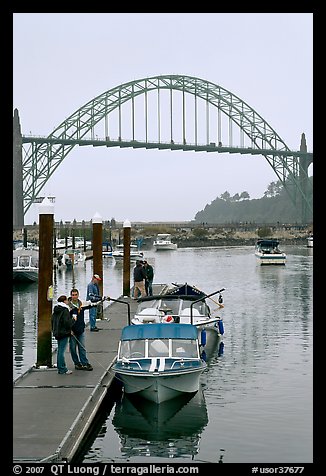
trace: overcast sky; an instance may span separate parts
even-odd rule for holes
[[[38,13],[14,13],[13,18],[13,107],[18,109],[23,135],[48,135],[63,121],[93,98],[123,83],[148,77],[166,74],[188,75],[212,82],[238,96],[262,116],[292,150],[299,150],[301,134],[305,132],[308,150],[313,151],[313,13]],[[55,195],[55,220],[89,220],[98,212],[104,220],[114,218],[119,221],[181,221],[194,219],[195,214],[227,190],[232,195],[246,190],[252,199],[262,197],[269,184],[278,178],[263,156],[219,154],[196,152],[159,151],[76,146],[54,173],[40,195]],[[34,204],[24,219],[26,225],[38,221],[38,206]]]

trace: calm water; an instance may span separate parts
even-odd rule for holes
[[[225,308],[220,312],[224,320],[224,353],[211,358],[207,371],[202,376],[202,389],[192,400],[181,399],[158,406],[122,397],[115,402],[111,411],[103,415],[99,430],[90,442],[82,458],[82,462],[192,462],[216,462],[220,459],[226,463],[308,463],[313,461],[312,387],[313,377],[313,250],[302,246],[282,246],[288,257],[286,266],[259,267],[255,261],[253,247],[191,248],[159,253],[149,251],[144,253],[155,270],[154,282],[189,282],[210,293],[223,287]],[[14,289],[14,378],[36,362],[36,314],[37,284]],[[57,273],[55,283],[55,296],[68,292],[74,283],[80,290],[81,298],[85,297],[86,287],[92,273],[92,262],[88,261],[85,268],[72,273]],[[122,268],[109,259],[104,259],[104,294],[117,298],[122,294]]]

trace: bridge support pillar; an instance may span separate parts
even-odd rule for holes
[[[306,157],[299,157],[300,165],[300,170],[303,170],[303,173],[300,173],[299,177],[300,183],[301,188],[305,196],[307,196],[307,188],[308,172],[308,168],[311,162],[311,160]],[[307,223],[307,205],[305,201],[302,196],[301,203],[301,218],[303,224]],[[307,147],[305,135],[303,132],[301,136],[300,152],[307,152]]]
[[[13,229],[18,229],[24,227],[24,216],[23,193],[23,183],[22,160],[22,137],[20,124],[18,111],[17,109],[14,110],[13,125]]]

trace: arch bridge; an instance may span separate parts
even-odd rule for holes
[[[18,110],[14,114],[14,223],[21,220],[51,176],[75,146],[114,147],[127,147],[164,150],[203,151],[210,153],[232,153],[256,155],[262,155],[273,169],[279,181],[283,184],[295,206],[301,205],[302,221],[306,222],[307,211],[312,212],[312,183],[308,176],[308,168],[313,160],[313,154],[307,151],[304,134],[302,134],[300,151],[292,151],[278,134],[255,110],[233,93],[209,81],[194,77],[181,75],[163,75],[128,82],[115,87],[92,99],[60,124],[46,137],[21,135]]]

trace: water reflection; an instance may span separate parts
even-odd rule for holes
[[[18,283],[13,286],[14,295],[13,304],[13,314],[15,318],[13,320],[13,354],[14,368],[17,373],[22,373],[35,363],[36,343],[35,338],[37,330],[36,315],[37,317],[37,302],[35,299],[38,287],[38,282],[33,283]]]
[[[120,402],[116,404],[114,416],[112,422],[116,431],[119,436],[121,445],[120,450],[124,458],[141,456],[146,457],[152,456],[169,458],[184,457],[192,457],[198,453],[201,433],[208,423],[208,416],[203,392],[201,388],[194,396],[184,395],[169,401],[158,404],[124,394]]]

